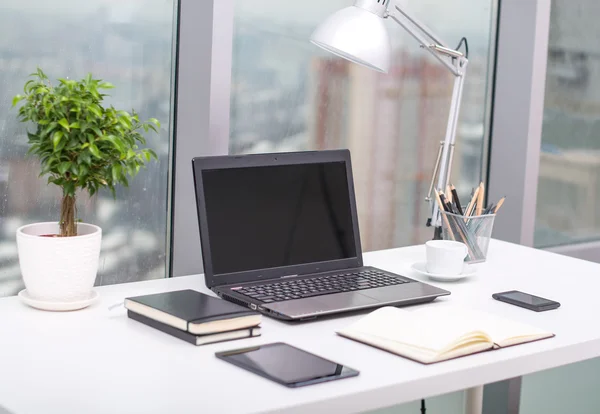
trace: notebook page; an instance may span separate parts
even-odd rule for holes
[[[508,319],[488,313],[460,307],[449,307],[425,308],[416,311],[422,318],[445,317],[439,314],[443,314],[448,318],[465,320],[464,323],[471,327],[471,330],[485,332],[498,346],[507,346],[553,336],[553,334],[549,332],[530,325]]]
[[[449,318],[443,313],[438,312],[437,315],[422,315],[414,311],[408,311],[392,307],[384,307],[373,312],[340,332],[356,332],[398,343],[436,353],[443,352],[460,342],[462,338],[472,334],[472,325],[462,320]]]

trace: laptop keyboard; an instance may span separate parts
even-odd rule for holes
[[[413,280],[390,276],[378,270],[368,270],[364,271],[343,273],[312,278],[291,280],[239,288],[235,290],[236,292],[257,300],[267,303],[277,302],[345,292],[376,288],[412,282]]]

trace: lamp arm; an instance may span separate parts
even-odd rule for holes
[[[403,10],[398,5],[394,5],[394,8],[416,27],[424,33],[437,44],[443,47],[448,48],[447,44],[444,43],[438,36],[433,33],[433,31],[420,21]]]
[[[422,23],[404,11],[396,5],[393,7],[406,19],[406,23],[395,14],[389,13],[383,17],[390,17],[401,26],[425,49],[431,54],[453,74],[456,76],[462,75],[460,69],[453,65],[452,61],[443,57],[449,57],[453,59],[463,57],[462,53],[449,48],[429,29]]]
[[[465,77],[464,76],[468,62],[464,57],[464,60],[460,76],[456,76],[455,78],[445,138],[443,142],[441,158],[439,157],[439,164],[434,171],[433,182],[435,179],[435,173],[439,166],[439,171],[437,189],[445,189],[450,180],[451,170],[459,116]],[[437,203],[429,195],[428,200],[431,205],[432,216],[428,223],[432,223],[436,227],[441,227],[441,218]]]
[[[455,77],[446,133],[440,149],[434,169],[429,193],[426,199],[430,204],[432,214],[427,223],[439,228],[441,224],[441,218],[437,204],[431,196],[431,191],[437,175],[437,189],[445,189],[449,182],[450,178],[459,115],[465,76],[468,60],[461,52],[447,47],[445,43],[425,25],[417,19],[404,11],[398,6],[394,4],[394,8],[399,14],[387,12],[384,17],[390,17],[401,26],[431,54],[451,72]],[[438,235],[442,232],[436,231],[434,234]]]

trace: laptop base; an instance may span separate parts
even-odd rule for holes
[[[330,294],[271,303],[264,303],[250,299],[243,295],[236,293],[237,286],[226,286],[213,289],[222,298],[259,311],[268,316],[284,320],[305,320],[312,319],[322,316],[337,314],[347,312],[378,308],[384,306],[403,306],[429,302],[440,296],[449,295],[450,292],[415,280],[385,272],[386,274],[410,280],[410,282],[397,285]],[[352,270],[359,271],[366,269],[376,269],[371,267]],[[311,277],[308,274],[305,278]],[[270,281],[263,281],[264,284]]]

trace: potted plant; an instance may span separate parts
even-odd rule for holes
[[[102,231],[98,226],[82,223],[77,216],[76,197],[84,191],[92,196],[105,187],[115,196],[115,187],[120,184],[128,187],[128,178],[136,175],[156,154],[150,149],[140,149],[146,143],[141,131],[158,131],[160,124],[155,118],[142,122],[134,111],[128,112],[103,105],[103,100],[107,95],[101,92],[113,88],[112,84],[93,78],[91,74],[81,80],[59,79],[57,85],[52,84],[42,70],[38,69],[24,85],[24,94],[13,98],[13,107],[19,104],[18,115],[20,121],[33,124],[34,130],[28,133],[29,153],[39,158],[41,166],[40,176],[48,176],[47,183],[59,186],[62,192],[60,219],[56,222],[28,224],[17,229],[17,243],[20,266],[26,289],[18,295],[32,306],[51,309],[74,309],[86,306],[96,295],[93,288],[98,268]]]

